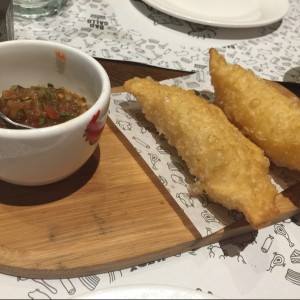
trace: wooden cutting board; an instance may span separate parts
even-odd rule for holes
[[[110,120],[108,120],[98,148],[90,159],[77,173],[58,183],[40,187],[22,187],[0,181],[0,234],[1,238],[0,251],[0,272],[20,277],[35,278],[68,278],[114,271],[170,256],[200,247],[253,230],[245,220],[241,220],[206,238],[201,236],[158,179],[132,146]],[[300,212],[300,183],[277,196],[277,204],[281,212],[280,220]]]

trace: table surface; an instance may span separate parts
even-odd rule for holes
[[[166,79],[179,77],[190,74],[189,72],[174,70],[160,68],[132,62],[127,62],[110,60],[100,59],[95,59],[102,65],[108,74],[111,82],[111,86],[114,87],[122,86],[125,81],[133,77],[144,77],[149,76],[153,78],[154,80],[161,81]]]

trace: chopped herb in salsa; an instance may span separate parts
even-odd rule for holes
[[[85,98],[64,88],[55,88],[51,83],[46,86],[39,86],[23,87],[19,85],[13,85],[10,89],[2,91],[2,94],[0,98],[0,110],[13,121],[37,128],[52,126],[58,124],[63,123],[80,115],[88,109],[88,105]],[[5,128],[5,124],[0,123],[0,127]]]

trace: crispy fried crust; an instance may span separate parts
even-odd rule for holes
[[[193,91],[186,91],[180,88],[166,86],[148,78],[134,78],[125,82],[124,89],[135,96],[148,120],[153,123],[158,131],[166,137],[170,145],[175,146],[179,154],[187,164],[190,171],[197,179],[192,189],[194,193],[200,194],[205,192],[215,201],[230,209],[236,209],[243,212],[246,218],[253,227],[258,228],[267,224],[278,212],[275,206],[276,189],[271,182],[268,174],[269,160],[263,155],[263,151],[242,135],[240,131],[230,123],[220,108],[195,95]]]
[[[300,171],[300,102],[299,98],[284,89],[256,76],[253,72],[244,69],[240,66],[227,64],[224,58],[214,49],[210,49],[210,70],[211,78],[215,91],[217,102],[231,121],[248,137],[256,144],[265,151],[265,154],[277,165]]]

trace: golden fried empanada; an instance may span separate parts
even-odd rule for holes
[[[248,137],[256,144],[264,150],[266,155],[277,165],[300,171],[300,101],[298,97],[279,87],[270,82],[258,77],[251,71],[245,69],[238,65],[229,65],[225,60],[215,49],[210,49],[210,68],[211,80],[214,87],[217,103],[223,110],[230,120]]]
[[[266,225],[278,212],[275,206],[276,187],[272,184],[268,174],[269,160],[264,156],[263,151],[249,140],[233,125],[229,121],[221,109],[215,105],[198,96],[192,91],[187,91],[180,88],[163,85],[149,78],[134,78],[125,82],[124,87],[125,91],[132,93],[140,104],[147,119],[154,124],[159,133],[164,134],[170,145],[174,146],[187,165],[192,175],[196,176],[196,181],[193,185],[192,190],[193,194],[207,193],[213,201],[217,202],[229,209],[236,209],[244,213],[247,220],[256,228]]]

